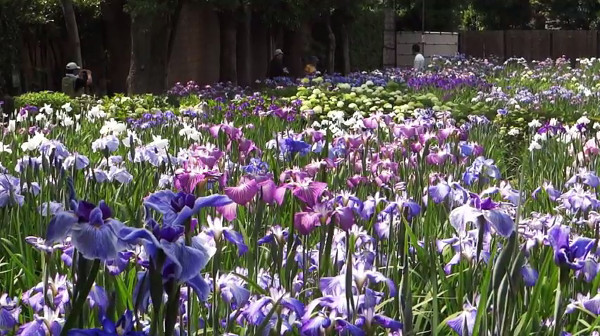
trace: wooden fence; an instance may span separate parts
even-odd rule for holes
[[[506,31],[464,31],[459,33],[459,52],[472,57],[485,58],[493,56],[503,59],[514,57],[522,57],[529,60],[541,60],[549,58],[555,59],[564,56],[571,59],[600,56],[599,41],[600,37],[599,32],[595,30],[586,31],[554,30],[508,30]]]

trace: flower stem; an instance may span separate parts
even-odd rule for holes
[[[61,336],[66,336],[69,330],[72,329],[78,319],[86,300],[95,280],[97,274],[99,270],[100,263],[100,259],[95,259],[88,276],[78,292],[76,301],[62,329]],[[84,279],[78,279],[82,281]]]

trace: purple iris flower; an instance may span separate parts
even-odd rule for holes
[[[264,320],[267,317],[265,313],[271,309],[264,309],[269,305],[278,303],[282,307],[287,309],[292,312],[294,312],[296,316],[301,317],[304,313],[304,307],[303,303],[296,299],[291,297],[288,293],[280,289],[270,288],[270,296],[263,296],[251,303],[244,309],[243,316],[251,325],[260,325]]]
[[[250,296],[250,291],[244,287],[244,282],[240,278],[235,275],[230,273],[225,275],[220,276],[217,281],[217,285],[219,289],[220,294],[223,300],[231,305],[233,310],[243,307],[248,301]]]
[[[223,238],[228,241],[232,243],[237,247],[238,251],[238,255],[240,256],[247,252],[248,248],[244,241],[242,236],[240,233],[233,230],[233,226],[223,226],[221,218],[217,217],[213,219],[210,215],[207,218],[208,227],[204,228],[204,232],[210,237],[214,239],[217,243],[222,241]]]
[[[450,214],[450,223],[460,235],[467,231],[467,224],[470,223],[477,225],[480,220],[485,226],[486,232],[491,227],[499,234],[505,237],[509,237],[515,230],[515,226],[512,218],[498,204],[494,202],[488,197],[482,201],[478,195],[472,194],[470,203],[454,209]]]
[[[533,191],[532,196],[535,199],[537,199],[538,195],[541,191],[545,191],[551,201],[556,201],[562,194],[563,193],[559,190],[554,188],[552,184],[548,182],[544,182],[542,186],[537,188]]]
[[[579,270],[583,268],[585,264],[583,260],[591,250],[594,244],[594,240],[586,237],[579,237],[569,245],[570,237],[570,228],[563,225],[554,225],[548,232],[548,240],[554,251],[554,260],[557,265],[567,267],[574,270]]]
[[[395,201],[389,202],[387,206],[384,208],[383,212],[385,213],[399,215],[406,215],[407,220],[411,220],[417,216],[421,213],[421,207],[415,202],[407,198],[398,195]],[[402,210],[405,213],[401,213]]]
[[[428,189],[428,194],[435,203],[438,204],[444,202],[446,199],[452,207],[465,204],[469,199],[469,192],[458,183],[456,182],[441,180],[438,184],[434,186],[430,186]]]
[[[492,159],[486,159],[481,156],[476,158],[470,167],[468,167],[466,171],[463,175],[463,180],[465,184],[470,186],[476,181],[487,182],[491,178],[496,179],[500,179],[501,175],[499,170]]]
[[[97,307],[100,314],[100,316],[104,316],[109,304],[109,300],[106,291],[101,287],[95,284],[90,291],[87,298],[90,306],[92,309]]]
[[[383,315],[379,314],[375,314],[375,306],[380,302],[380,298],[375,295],[375,292],[367,288],[364,295],[364,300],[362,308],[362,314],[357,320],[355,324],[360,327],[369,327],[373,325],[378,325],[382,327],[391,331],[397,331],[402,329],[403,325],[401,322],[395,320]]]
[[[280,225],[275,225],[267,230],[267,234],[262,238],[257,241],[259,245],[270,243],[276,243],[280,245],[284,244],[288,238],[289,232],[288,228],[283,229]]]
[[[21,193],[20,179],[10,175],[6,174],[2,174],[0,177],[0,208],[16,205],[23,206],[25,198]]]
[[[287,138],[280,142],[280,150],[283,155],[287,157],[292,157],[299,153],[302,157],[306,155],[310,152],[311,145],[303,141],[299,140],[295,140],[291,138]]]
[[[71,242],[76,249],[87,259],[99,259],[104,261],[114,259],[118,256],[118,252],[125,250],[129,244],[127,240],[126,235],[136,230],[127,227],[117,219],[113,219],[111,209],[102,200],[97,206],[91,203],[83,201],[76,202],[72,200],[72,207],[76,210],[70,211],[63,211],[56,214],[49,223],[46,240],[50,244],[64,240],[67,236],[71,236]]]
[[[64,144],[57,140],[49,140],[42,143],[38,148],[41,153],[48,158],[54,155],[55,159],[59,160],[63,160],[69,156],[70,154],[68,150]]]
[[[576,184],[569,190],[559,197],[562,201],[562,206],[566,209],[572,213],[582,212],[586,212],[589,210],[596,209],[600,206],[600,202],[597,200],[595,192],[589,190],[585,190],[581,184]]]
[[[163,218],[163,224],[166,226],[180,226],[185,224],[195,214],[199,212],[202,208],[209,207],[218,207],[227,205],[232,202],[226,195],[214,195],[197,198],[193,194],[189,194],[184,192],[175,193],[169,190],[164,190],[152,194],[145,199],[144,205],[162,214]]]
[[[587,295],[577,294],[577,299],[568,304],[565,313],[569,314],[573,312],[577,309],[581,309],[582,308],[590,312],[595,315],[600,315],[600,294],[596,294],[592,299],[588,293]]]
[[[58,311],[53,311],[48,307],[44,306],[43,311],[43,315],[36,314],[33,321],[27,323],[19,327],[19,330],[17,331],[17,335],[22,336],[41,336],[39,335],[59,336],[61,332],[64,319],[59,317]]]
[[[57,308],[58,312],[64,314],[65,308],[70,302],[69,292],[73,285],[67,280],[66,276],[57,274],[54,278],[49,278],[47,284],[43,282],[38,283],[36,286],[22,294],[22,302],[33,309],[34,312],[39,313],[43,312],[45,308],[47,308],[46,300],[50,300],[52,302],[52,306]],[[44,286],[47,285],[48,293],[48,297],[44,299]]]
[[[132,311],[127,310],[119,320],[115,323],[106,317],[102,318],[102,329],[74,329],[69,331],[68,335],[71,336],[147,336],[147,332],[141,332],[135,331],[134,316]]]
[[[468,336],[472,335],[474,328],[476,320],[477,312],[477,308],[467,302],[463,306],[463,311],[456,317],[447,321],[448,326],[453,330],[460,336]],[[466,325],[466,331],[464,329]]]
[[[531,287],[535,286],[536,283],[539,276],[538,272],[529,265],[527,264],[521,267],[521,274],[523,278],[523,280],[526,286]]]
[[[600,180],[593,171],[589,171],[583,168],[584,169],[579,169],[578,173],[572,176],[564,185],[568,187],[577,183],[581,183],[589,186],[593,188],[597,188],[600,184]]]
[[[110,153],[115,151],[118,149],[119,145],[119,140],[116,136],[112,135],[108,135],[108,136],[95,140],[92,144],[92,149],[94,152],[99,151],[103,152],[106,151]]]
[[[258,176],[262,176],[266,175],[269,171],[269,167],[267,163],[264,162],[257,158],[254,158],[250,159],[250,164],[242,167],[243,171],[248,174]]]
[[[372,266],[369,263],[357,261],[355,266],[352,271],[353,280],[353,286],[360,292],[367,288],[367,284],[372,284],[385,283],[388,287],[392,297],[396,295],[396,287],[393,281],[385,276],[381,273],[375,270],[372,270]],[[344,291],[346,287],[346,274],[344,273],[334,277],[324,277],[320,279],[319,287],[322,293],[326,295],[336,295],[336,294]]]
[[[17,300],[10,298],[7,294],[3,294],[0,298],[0,334],[5,335],[3,334],[13,330],[17,326],[21,309],[17,304]]]
[[[41,203],[43,204],[38,207],[38,213],[39,211],[40,215],[44,217],[53,216],[60,212],[64,210],[62,203],[50,201],[51,202],[47,202]]]

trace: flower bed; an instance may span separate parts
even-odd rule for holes
[[[35,103],[22,99],[15,117],[3,126],[0,147],[0,269],[0,334],[41,335],[123,335],[347,335],[455,334],[464,335],[593,334],[599,320],[598,271],[598,139],[596,122],[598,93],[597,60],[581,60],[579,69],[570,69],[563,59],[527,65],[513,60],[502,65],[480,60],[437,60],[424,75],[400,70],[312,78],[286,84],[268,82],[258,91],[222,85],[201,88],[193,83],[175,86],[165,97],[148,96],[69,100],[51,99]]]

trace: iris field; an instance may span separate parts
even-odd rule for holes
[[[599,256],[600,216],[598,164],[600,133],[600,60],[582,58],[575,69],[564,59],[532,63],[512,59],[505,63],[460,58],[435,60],[424,74],[401,69],[260,83],[261,89],[252,90],[223,85],[201,87],[193,83],[178,84],[162,97],[149,96],[69,99],[48,92],[22,98],[20,107],[0,128],[0,335],[594,335],[600,334]]]

